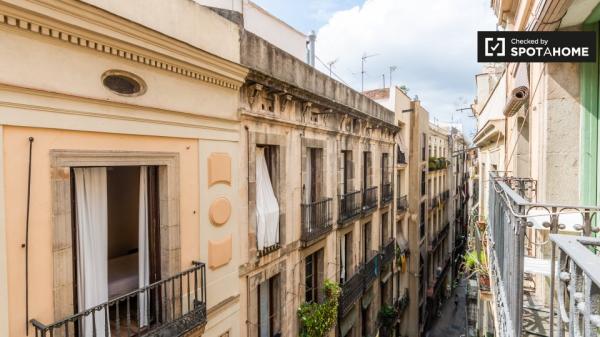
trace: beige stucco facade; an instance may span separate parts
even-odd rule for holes
[[[221,175],[211,185],[215,169],[227,168],[236,173],[241,165],[238,111],[239,91],[247,72],[239,63],[239,28],[210,10],[187,1],[156,2],[151,6],[130,2],[98,2],[8,1],[0,3],[0,41],[7,51],[0,56],[0,63],[7,65],[0,75],[0,130],[2,150],[0,174],[0,336],[25,336],[27,317],[48,325],[73,313],[73,298],[59,296],[73,283],[72,269],[64,256],[72,256],[69,237],[59,231],[71,210],[58,186],[68,186],[69,168],[75,166],[157,165],[164,168],[165,178],[161,194],[166,198],[161,220],[170,237],[165,236],[162,275],[167,277],[192,267],[192,260],[206,263],[206,288],[222,290],[207,292],[207,323],[203,330],[205,336],[240,335],[238,264],[240,254],[238,224],[243,214],[238,207],[223,207],[223,199],[233,206],[243,201],[239,175],[231,174],[229,179]],[[146,92],[138,96],[118,95],[103,86],[103,74],[111,69],[134,74],[143,81]],[[31,161],[32,172],[28,247],[24,247],[27,199],[29,137],[33,137]],[[25,281],[25,253],[29,251],[29,281]],[[29,293],[28,313],[25,301],[26,287]],[[216,252],[227,258],[214,260]],[[178,25],[171,24],[174,17],[178,17]],[[230,160],[212,159],[216,155]],[[194,34],[201,29],[207,34]],[[35,333],[29,324],[29,334]],[[139,11],[140,6],[151,10]]]

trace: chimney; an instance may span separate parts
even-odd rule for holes
[[[309,34],[307,44],[307,62],[310,66],[315,67],[315,61],[316,53],[315,49],[316,39],[316,34],[314,30]]]

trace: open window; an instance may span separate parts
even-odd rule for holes
[[[279,167],[278,146],[256,146],[256,199],[257,233],[257,247],[260,254],[268,253],[279,246],[279,215],[280,211],[276,193],[278,189],[279,181],[277,172]]]
[[[258,333],[259,337],[281,337],[281,319],[280,286],[280,278],[278,274],[259,284],[258,293],[258,318],[259,316]]]
[[[158,168],[154,166],[120,166],[118,167],[73,167],[71,177],[73,227],[75,286],[74,292],[76,311],[83,311],[147,286],[152,283],[160,280],[160,237],[158,185]],[[109,330],[111,335],[118,335],[118,331],[142,331],[161,319],[159,310],[155,307],[159,300],[160,293],[141,293],[134,295],[127,301],[119,301],[82,321],[77,330],[80,336],[91,336],[95,328],[97,335],[104,335],[105,330]]]
[[[321,302],[323,298],[323,294],[322,289],[324,281],[323,277],[324,263],[324,252],[322,248],[314,253],[306,257],[305,262],[305,302]]]

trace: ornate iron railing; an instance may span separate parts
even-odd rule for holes
[[[377,186],[373,186],[365,189],[363,195],[363,200],[362,211],[364,212],[368,212],[373,209],[377,207],[378,203],[378,193],[377,195],[378,188]]]
[[[490,276],[499,331],[495,331],[500,336],[518,337],[526,332],[540,334],[536,331],[525,331],[523,303],[525,295],[524,288],[525,244],[527,228],[549,230],[551,234],[555,234],[564,229],[579,232],[585,242],[593,232],[598,232],[599,227],[592,227],[592,218],[600,209],[596,207],[544,204],[531,202],[536,198],[537,182],[528,178],[499,177],[496,172],[491,172],[489,183],[489,204],[487,232],[487,241]],[[560,305],[570,294],[574,294],[571,302],[576,304],[572,309],[577,311],[577,304],[582,308],[595,306],[590,297],[581,292],[579,294],[564,292],[564,283],[567,275],[559,271],[579,264],[578,260],[573,259],[568,248],[559,244],[562,254],[558,262],[559,268],[557,271],[556,243],[561,240],[552,235],[553,240],[535,244],[540,247],[550,245],[549,273],[550,277],[550,289],[545,293],[553,295],[546,299],[549,303],[546,332],[551,337],[557,331],[559,336],[565,336],[567,314],[565,307]],[[596,334],[576,334],[574,330],[569,330],[568,336],[596,336]],[[577,323],[571,321],[569,324],[577,328]],[[555,309],[557,300],[559,304],[559,312]],[[559,317],[559,325],[555,322],[557,313]],[[532,320],[542,320],[539,316]],[[574,271],[581,267],[575,267]]]
[[[381,185],[381,195],[382,205],[389,203],[393,198],[393,191],[391,183],[386,183]]]
[[[557,265],[557,285],[556,294],[558,305],[557,316],[558,322],[559,336],[581,336],[587,337],[598,336],[600,325],[600,257],[597,250],[600,245],[600,238],[578,237],[555,234],[551,234],[550,238],[558,247],[559,251]]]
[[[302,226],[301,231],[301,241],[307,243],[315,240],[326,234],[332,229],[333,219],[332,207],[333,203],[333,198],[328,198],[320,201],[301,205]]]
[[[437,196],[433,196],[430,200],[429,207],[430,209],[434,209],[434,208],[438,207],[439,203],[439,197]]]
[[[434,236],[430,243],[429,248],[430,251],[435,251],[440,245],[443,242],[449,231],[449,223],[446,223],[442,229]]]
[[[357,190],[359,191],[350,192],[339,196],[339,217],[338,222],[342,223],[357,216],[361,214],[362,200],[362,190]]]
[[[396,207],[397,211],[400,212],[405,212],[408,208],[408,202],[406,194],[397,198]]]
[[[449,198],[449,190],[446,190],[441,193],[440,194],[440,199],[442,202],[446,202]]]
[[[83,337],[116,336],[180,336],[204,326],[207,322],[206,303],[206,272],[204,263],[195,262],[193,267],[178,274],[103,303],[51,324],[46,325],[34,319],[30,322],[34,328],[36,337],[54,336],[79,336]],[[139,310],[145,306],[146,310]]]
[[[347,281],[343,282],[341,286],[342,292],[340,296],[339,305],[339,316],[341,317],[346,315],[350,310],[353,306],[356,301],[360,298],[363,292],[364,286],[364,275],[360,267]]]

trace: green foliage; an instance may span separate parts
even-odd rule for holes
[[[324,285],[325,300],[321,303],[317,303],[313,302],[309,303],[304,303],[299,307],[297,312],[301,325],[300,337],[325,337],[333,327],[337,321],[339,299],[341,292],[341,288],[336,282],[329,280],[325,280]]]
[[[478,256],[477,251],[470,251],[465,254],[463,263],[465,271],[472,274],[476,273],[482,276],[488,276],[487,262],[487,258],[485,252],[481,251]]]
[[[429,157],[428,165],[429,169],[429,171],[433,171],[447,168],[448,163],[446,159],[441,157]]]
[[[405,85],[401,85],[399,88],[400,90],[406,94],[407,94],[410,89]]]
[[[394,307],[388,305],[384,305],[380,310],[379,314],[378,314],[380,322],[381,322],[382,326],[388,329],[389,329],[393,328],[395,321],[396,323],[397,312]]]

